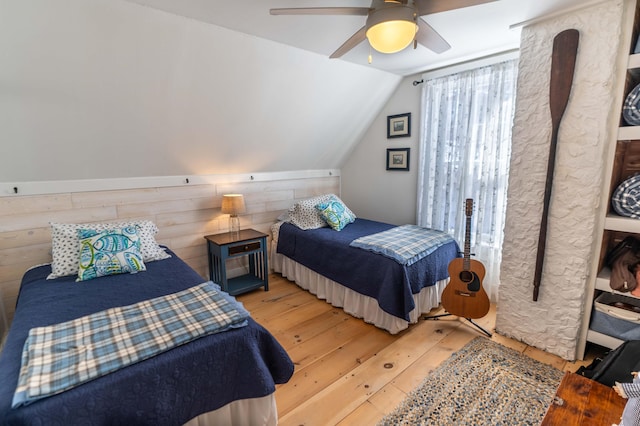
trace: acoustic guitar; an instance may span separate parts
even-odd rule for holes
[[[490,301],[482,285],[485,274],[485,266],[477,260],[470,259],[470,239],[471,217],[473,209],[473,199],[467,199],[465,207],[466,221],[464,252],[463,258],[452,259],[448,267],[450,281],[445,288],[442,295],[441,302],[445,310],[451,314],[468,319],[475,319],[484,317],[490,309]]]

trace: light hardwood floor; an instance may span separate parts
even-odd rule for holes
[[[259,290],[238,296],[254,318],[272,333],[288,352],[295,365],[294,375],[289,382],[277,387],[276,397],[281,425],[372,425],[396,407],[411,390],[418,386],[425,376],[453,353],[477,336],[484,336],[473,325],[456,317],[447,317],[437,320],[422,320],[397,335],[392,335],[345,313],[341,309],[335,308],[277,274],[270,274],[269,292]],[[574,371],[600,353],[597,347],[590,351],[584,362],[569,362],[520,342],[494,334],[492,340],[513,348],[533,358],[564,370]],[[489,331],[493,330],[495,323],[495,306],[490,313],[476,322]],[[435,310],[430,315],[440,312]]]

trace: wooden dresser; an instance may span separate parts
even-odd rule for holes
[[[556,394],[554,401],[549,408],[541,424],[545,426],[574,426],[583,425],[596,426],[600,425],[607,426],[619,423],[627,400],[621,397],[610,387],[576,374],[567,372],[563,378]]]

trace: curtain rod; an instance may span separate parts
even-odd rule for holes
[[[479,67],[499,62],[503,60],[516,59],[519,55],[519,49],[511,49],[509,50],[463,61],[450,65],[444,66],[423,72],[421,75],[423,79],[414,81],[412,85],[417,86],[423,83],[425,79],[435,78],[456,73],[466,70]]]

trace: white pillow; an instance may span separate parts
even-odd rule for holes
[[[322,217],[319,211],[314,207],[318,204],[328,201],[333,194],[325,194],[300,201],[291,206],[288,211],[289,221],[294,225],[303,230],[315,229],[328,226],[327,222]]]
[[[138,228],[140,239],[140,251],[143,257],[144,262],[166,259],[170,257],[158,244],[155,239],[158,229],[154,223],[150,221],[132,221],[130,222],[100,223],[76,224],[69,224],[51,223],[52,245],[52,272],[46,279],[52,279],[64,276],[77,274],[79,265],[80,247],[77,231],[80,229],[86,229],[98,231],[98,232],[115,228],[124,228],[133,226]]]

